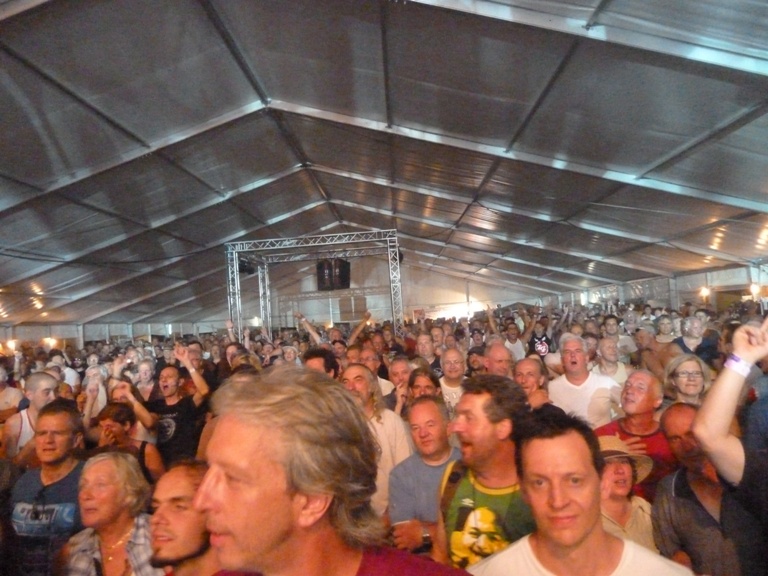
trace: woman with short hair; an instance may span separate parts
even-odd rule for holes
[[[119,452],[108,452],[93,457],[86,462],[80,479],[78,500],[82,522],[87,528],[71,538],[67,547],[68,576],[162,576],[164,572],[151,566],[150,561],[152,552],[149,531],[149,516],[143,512],[150,492],[150,488],[135,458],[131,455]]]

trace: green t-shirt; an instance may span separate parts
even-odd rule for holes
[[[445,525],[451,562],[456,567],[465,568],[492,554],[501,550],[522,537],[534,531],[535,525],[530,509],[523,499],[518,485],[495,489],[485,487],[477,481],[470,470],[460,480],[445,516]],[[446,469],[442,485],[443,491],[453,466]]]

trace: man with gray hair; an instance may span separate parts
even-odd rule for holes
[[[550,382],[549,391],[551,402],[566,412],[584,418],[594,429],[610,422],[614,413],[612,408],[618,405],[622,387],[610,377],[590,372],[587,367],[587,347],[585,341],[580,337],[570,333],[564,333],[560,340],[559,350],[561,351],[564,374]]]
[[[316,371],[286,365],[257,375],[245,375],[222,386],[213,399],[214,411],[220,418],[207,449],[209,469],[194,498],[196,508],[206,513],[211,546],[216,550],[220,564],[226,569],[258,572],[264,576],[320,576],[342,574],[365,576],[387,573],[409,576],[458,576],[459,572],[395,549],[382,546],[386,529],[370,503],[375,490],[379,447],[356,398],[337,383]]]
[[[385,407],[377,377],[370,369],[362,364],[350,364],[343,372],[340,379],[343,386],[354,396],[368,421],[369,425],[380,446],[378,464],[377,490],[372,499],[373,506],[377,513],[384,515],[388,502],[389,474],[395,466],[411,455],[411,449],[402,419],[393,412]]]

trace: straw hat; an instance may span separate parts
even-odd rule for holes
[[[634,462],[637,478],[636,483],[640,483],[651,473],[653,466],[653,460],[647,455],[631,454],[626,443],[616,436],[599,436],[599,441],[601,453],[606,461],[618,458],[629,458]]]

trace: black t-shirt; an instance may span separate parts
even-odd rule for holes
[[[430,365],[430,369],[436,374],[438,378],[442,378],[443,374],[443,371],[441,366],[440,359],[439,357],[436,357],[432,363]]]
[[[529,341],[528,346],[529,351],[534,351],[539,354],[542,359],[550,352],[552,351],[552,342],[550,338],[546,335],[539,337],[534,334]]]
[[[195,405],[193,396],[186,396],[174,405],[167,405],[164,399],[150,402],[146,406],[149,412],[158,415],[159,419],[156,429],[157,433],[157,446],[166,467],[176,461],[195,457],[199,438],[197,422],[202,415],[204,409]]]
[[[748,510],[759,519],[763,528],[764,537],[768,537],[768,450],[745,450],[745,468],[742,479],[737,489],[736,495]]]

